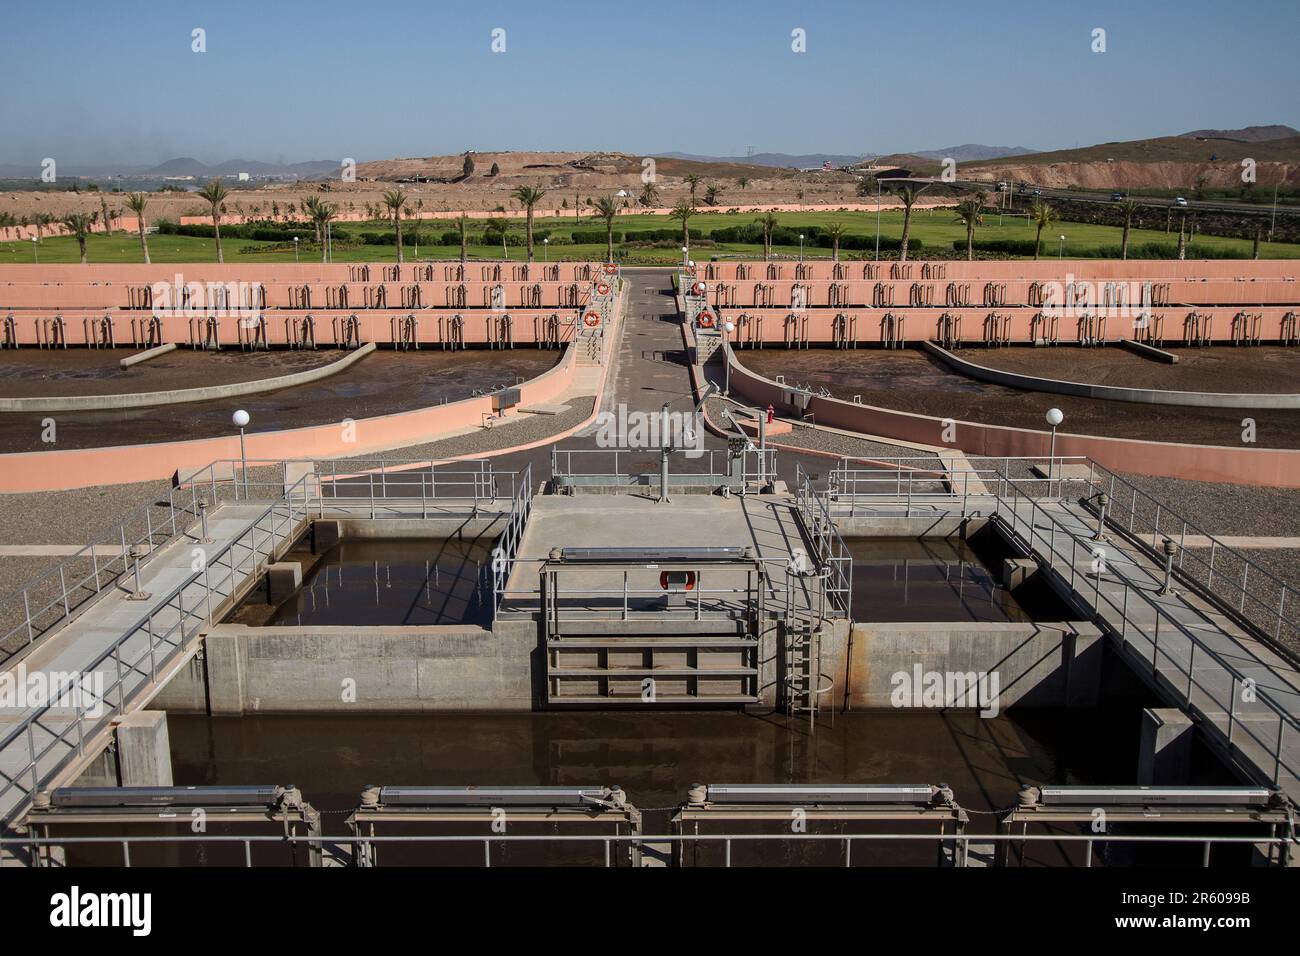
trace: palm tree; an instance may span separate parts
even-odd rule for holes
[[[337,206],[333,204],[316,201],[312,210],[313,223],[320,238],[322,257],[322,263],[327,263],[329,224],[336,218]]]
[[[615,196],[601,196],[593,204],[596,218],[604,219],[607,233],[607,253],[606,262],[613,262],[613,249],[612,236],[614,219],[618,214],[619,207]]]
[[[98,215],[89,216],[83,213],[66,215],[61,221],[62,225],[75,237],[78,243],[80,252],[80,260],[81,264],[87,264],[87,238]]]
[[[401,220],[401,212],[407,201],[407,195],[399,188],[398,188],[384,193],[384,204],[388,209],[394,223],[396,238],[397,262],[401,264],[404,260],[402,241]],[[468,154],[465,159],[469,161]]]
[[[56,220],[53,214],[47,213],[36,213],[31,216],[31,223],[35,226],[37,242],[41,243],[43,229],[55,224]]]
[[[460,242],[460,262],[465,263],[467,256],[467,229],[469,221],[468,215],[463,212],[454,219],[458,229]]]
[[[660,192],[656,184],[652,182],[647,182],[643,186],[639,199],[640,204],[644,207],[651,207],[656,205],[660,199]]]
[[[828,236],[832,243],[833,257],[833,261],[838,261],[840,242],[846,230],[843,223],[835,222],[829,224],[822,229],[822,234]]]
[[[904,206],[904,218],[900,249],[900,261],[907,261],[911,221],[913,206],[919,195],[917,188],[912,185],[904,185],[899,188],[897,194]]]
[[[127,207],[131,209],[137,219],[138,233],[142,250],[144,264],[150,264],[150,259],[146,237],[146,230],[145,213],[149,198],[143,193],[130,193],[126,200]]]
[[[533,227],[534,217],[534,206],[546,194],[542,188],[527,186],[520,186],[510,196],[519,201],[526,211],[526,233],[527,261],[532,262],[534,258]]]
[[[1033,205],[1031,215],[1037,227],[1036,236],[1034,259],[1039,260],[1041,245],[1041,237],[1044,229],[1049,228],[1056,219],[1055,210],[1047,203],[1037,199]]]
[[[759,224],[762,230],[764,250],[764,261],[770,260],[773,233],[779,224],[776,215],[770,211],[754,221]]]
[[[315,241],[319,243],[323,243],[323,236],[320,230],[318,215],[321,204],[320,200],[313,196],[302,201],[302,210],[307,216],[313,227]]]
[[[721,188],[714,185],[709,185],[706,190],[705,199],[705,203],[710,206],[716,206],[719,198],[722,192]]]
[[[1121,259],[1126,259],[1129,245],[1130,231],[1132,220],[1141,207],[1136,201],[1126,200],[1120,204],[1118,208],[1123,220],[1123,225]]]
[[[693,203],[684,200],[677,203],[669,214],[669,218],[680,220],[682,224],[683,234],[683,246],[689,250],[689,237],[688,220],[698,212]]]
[[[957,205],[958,222],[966,225],[967,243],[967,253],[968,261],[973,259],[973,238],[976,227],[983,224],[983,218],[982,214],[986,197],[983,192],[975,191],[963,198]]]
[[[742,176],[737,178],[737,183],[740,189],[743,190],[748,187],[750,182],[749,178],[745,176]]]
[[[210,204],[213,223],[217,258],[218,263],[224,262],[221,244],[220,231],[220,223],[222,203],[229,194],[219,178],[214,178],[198,192],[198,196]]]
[[[696,196],[696,190],[701,181],[701,177],[693,172],[683,177],[683,180],[689,188],[690,192],[690,205],[694,208]]]

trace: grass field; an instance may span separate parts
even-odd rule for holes
[[[1042,257],[1082,257],[1108,246],[1119,247],[1122,231],[1117,227],[1060,221],[1044,232]],[[536,242],[536,259],[591,261],[605,257],[605,244],[573,244],[567,240],[574,231],[603,230],[603,222],[587,216],[576,222],[572,217],[538,219],[534,231],[548,232],[554,241],[545,252],[540,239]],[[924,244],[910,254],[921,259],[938,252],[951,256],[954,241],[965,240],[965,228],[950,209],[916,210],[910,235]],[[762,245],[708,242],[710,231],[754,222],[755,214],[720,213],[701,214],[691,219],[691,229],[700,231],[706,241],[693,244],[693,258],[762,258]],[[391,232],[391,222],[335,224],[334,261],[394,261],[396,246],[370,245],[355,241],[363,232]],[[150,256],[154,263],[215,262],[214,240],[158,234],[149,237]],[[779,225],[793,229],[842,222],[850,234],[875,237],[876,214],[861,212],[778,213]],[[93,235],[87,243],[90,262],[142,262],[138,236],[120,232],[111,236]],[[294,252],[272,243],[223,236],[223,249],[226,262],[294,261]],[[1026,219],[987,213],[975,240],[1034,239],[1035,229]],[[615,245],[618,259],[633,264],[670,264],[680,261],[680,247],[675,241],[665,248]],[[36,252],[41,263],[78,262],[78,243],[69,237],[45,238]],[[404,224],[406,259],[456,259],[460,246],[414,245],[408,240],[417,223]],[[681,224],[662,216],[635,214],[617,217],[615,231],[678,228]],[[0,243],[0,263],[33,263],[35,256],[31,241]],[[1250,253],[1251,243],[1244,239],[1199,235],[1194,240],[1198,247]],[[1150,242],[1173,245],[1178,235],[1161,230],[1133,229],[1129,240],[1134,246]],[[1300,243],[1262,243],[1262,258],[1300,258]],[[509,259],[524,260],[523,219],[510,219]],[[900,238],[903,215],[897,210],[880,214],[880,236]],[[475,259],[501,259],[502,246],[470,245],[468,254]],[[454,228],[448,221],[419,222],[421,232],[439,235]],[[304,240],[299,255],[303,262],[320,261],[320,248]],[[803,249],[806,258],[828,258],[831,250],[810,246]],[[774,247],[777,256],[792,257],[799,255],[799,245]],[[842,259],[873,258],[873,251],[841,251]],[[1058,237],[1066,235],[1063,251]],[[470,231],[481,233],[481,224]]]

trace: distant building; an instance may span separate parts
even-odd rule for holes
[[[250,180],[250,174],[246,172],[240,172],[238,175],[238,180],[241,182],[246,182]]]

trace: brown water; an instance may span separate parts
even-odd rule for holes
[[[994,575],[967,543],[958,539],[872,538],[848,538],[844,541],[853,558],[853,619],[865,622],[939,622],[962,621],[991,622],[1026,621],[1031,616],[1008,591],[999,586]]]
[[[231,614],[229,621],[251,625],[294,626],[312,625],[405,626],[466,623],[491,626],[491,583],[483,578],[482,570],[490,561],[490,540],[461,542],[453,539],[346,540],[317,557],[302,549],[290,552],[283,560],[304,563],[303,587],[276,608],[267,607],[264,582]]]

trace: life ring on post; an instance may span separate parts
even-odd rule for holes
[[[613,263],[607,263],[603,266],[603,270],[606,274],[611,275],[615,274],[617,271],[617,265]]]
[[[706,286],[704,282],[696,282],[692,288],[693,294],[698,295],[704,295],[706,291]]]
[[[583,324],[589,328],[597,328],[601,323],[601,317],[599,311],[587,311],[583,317]]]
[[[610,292],[610,287],[607,283],[601,282],[596,284],[596,293],[603,296]]]
[[[662,571],[660,577],[660,586],[662,590],[667,591],[673,586],[685,591],[690,591],[694,589],[696,584],[696,572],[692,570],[685,571]]]
[[[715,326],[715,319],[711,312],[707,311],[701,311],[697,317],[697,322],[700,327],[710,329]]]

